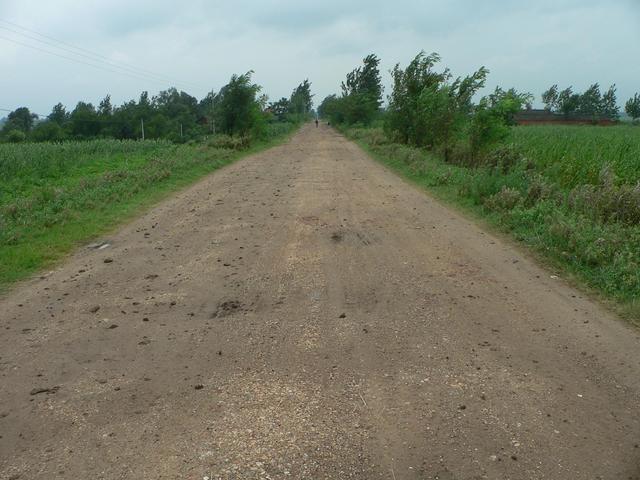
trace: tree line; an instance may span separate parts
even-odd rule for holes
[[[483,66],[471,75],[454,77],[448,68],[437,68],[442,59],[437,53],[427,54],[422,50],[404,69],[397,63],[391,72],[392,88],[386,109],[382,108],[382,81],[379,69],[380,59],[375,55],[369,55],[363,61],[363,65],[350,72],[342,84],[342,94],[327,96],[318,107],[319,114],[338,124],[370,124],[375,120],[382,122],[387,137],[393,141],[441,151],[447,160],[458,158],[475,158],[488,148],[505,138],[516,113],[532,100],[532,95],[511,89],[505,90],[498,88],[474,104],[474,97],[485,84],[489,71]]]
[[[546,110],[570,118],[578,116],[596,121],[601,119],[618,120],[620,116],[620,108],[617,101],[616,86],[612,84],[606,92],[602,93],[598,83],[594,83],[582,93],[573,91],[571,86],[560,91],[556,83],[542,94],[542,99]],[[625,111],[634,121],[640,118],[640,95],[636,93],[633,97],[628,100],[625,105]]]
[[[26,107],[21,107],[9,113],[0,132],[0,142],[85,140],[99,138],[134,139],[166,139],[176,142],[184,142],[215,133],[258,138],[264,136],[270,122],[297,122],[305,119],[311,115],[313,105],[310,82],[306,79],[294,89],[290,97],[270,103],[261,86],[252,81],[253,71],[240,75],[233,75],[228,83],[217,92],[211,92],[200,100],[175,88],[169,88],[151,97],[145,90],[137,100],[131,100],[118,106],[113,105],[109,94],[95,106],[91,103],[79,101],[73,110],[69,110],[61,103],[56,104],[45,118],[40,118]]]
[[[448,68],[440,67],[441,57],[436,53],[427,54],[422,50],[404,69],[398,63],[391,71],[392,87],[387,99],[387,105],[384,109],[382,79],[379,69],[380,60],[374,53],[365,57],[361,65],[348,73],[341,85],[341,94],[332,94],[323,99],[318,109],[319,115],[336,124],[348,125],[381,123],[387,138],[392,141],[439,151],[448,162],[454,160],[476,164],[480,158],[506,138],[518,112],[530,107],[535,97],[530,93],[498,87],[492,92],[475,100],[480,90],[485,86],[489,71],[485,66],[467,76],[454,76]],[[582,93],[573,92],[572,87],[559,91],[556,84],[544,93],[542,98],[548,110],[569,116],[577,114],[596,120],[606,118],[617,120],[620,114],[615,85],[602,94],[597,82]],[[634,120],[640,118],[640,95],[636,95],[626,103],[626,111]]]

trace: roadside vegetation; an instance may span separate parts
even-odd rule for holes
[[[393,87],[388,96],[388,107],[358,118],[348,115],[351,93],[343,89],[343,95],[326,97],[319,109],[320,114],[365,148],[376,158],[442,199],[460,206],[508,233],[540,255],[555,268],[568,274],[613,303],[620,312],[636,321],[640,318],[640,128],[631,124],[608,127],[552,125],[515,127],[515,115],[533,101],[532,94],[499,88],[475,101],[489,73],[484,67],[467,76],[454,78],[447,68],[438,68],[440,56],[421,53],[405,68],[397,66],[392,70]],[[602,95],[595,84],[581,95],[568,89],[558,92],[556,87],[544,93],[548,109],[566,112],[565,97],[573,99],[572,111],[591,116],[595,122],[604,118],[615,121],[619,114],[614,86]],[[634,118],[635,95],[626,105],[626,112]],[[358,75],[362,67],[350,75]]]
[[[25,107],[18,108],[8,114],[0,128],[0,143],[43,142],[58,142],[70,140],[89,140],[98,138],[133,139],[163,139],[178,143],[184,143],[220,133],[261,138],[267,131],[267,124],[277,122],[299,123],[310,115],[312,99],[310,82],[306,80],[293,90],[291,97],[270,103],[260,86],[252,82],[252,70],[242,75],[233,75],[228,84],[216,92],[211,92],[200,100],[183,91],[171,88],[151,97],[147,91],[141,93],[137,101],[131,100],[118,106],[113,106],[109,94],[96,106],[82,100],[71,110],[58,102],[48,115],[39,116]]]
[[[304,103],[278,116],[273,114],[259,86],[253,83],[250,74],[236,75],[214,97],[211,119],[217,124],[215,134],[202,132],[185,143],[174,137],[140,140],[112,138],[101,131],[99,138],[38,142],[28,141],[36,130],[16,130],[16,114],[9,120],[6,132],[22,132],[21,141],[0,143],[0,289],[52,264],[78,245],[106,232],[166,195],[247,154],[267,147],[284,140],[310,115],[311,103],[310,85],[307,80],[294,90],[292,101]],[[151,102],[159,108],[157,99]]]

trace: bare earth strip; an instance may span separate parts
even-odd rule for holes
[[[5,479],[242,479],[377,479],[640,479],[640,335],[512,248],[393,175],[331,129],[308,126],[285,144],[227,167],[166,202],[108,238],[109,248],[81,250],[56,271],[25,283],[0,300],[0,478]]]

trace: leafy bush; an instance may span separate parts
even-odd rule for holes
[[[489,197],[485,201],[485,206],[491,210],[502,211],[507,211],[511,210],[521,203],[522,199],[522,196],[519,190],[504,186],[499,192]]]
[[[208,146],[219,149],[242,150],[249,148],[250,144],[250,137],[246,136],[234,136],[223,134],[219,134],[214,136],[208,141]]]
[[[588,184],[578,186],[572,189],[568,197],[568,205],[572,208],[581,212],[585,215],[605,223],[620,222],[631,225],[640,225],[640,182],[635,185],[624,184],[618,185],[610,170],[605,166],[602,171],[600,184],[596,185]]]
[[[512,89],[504,91],[498,87],[493,93],[487,97],[482,98],[473,115],[470,128],[470,144],[473,158],[477,158],[480,153],[485,152],[492,147],[505,141],[509,135],[514,115],[521,110],[524,105],[530,98],[530,94],[521,94]]]
[[[25,141],[26,139],[26,135],[23,131],[15,129],[11,130],[10,130],[5,134],[5,138],[7,142],[12,143],[20,143]]]
[[[54,122],[50,121],[46,121],[36,125],[33,129],[30,136],[30,140],[38,142],[51,141],[55,142],[64,140],[66,136],[61,126]]]

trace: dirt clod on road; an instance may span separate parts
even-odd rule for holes
[[[287,143],[224,168],[162,204],[92,248],[83,248],[52,273],[23,283],[0,300],[0,478],[29,479],[285,479],[640,479],[640,335],[510,246],[396,177],[328,127],[306,126]]]

